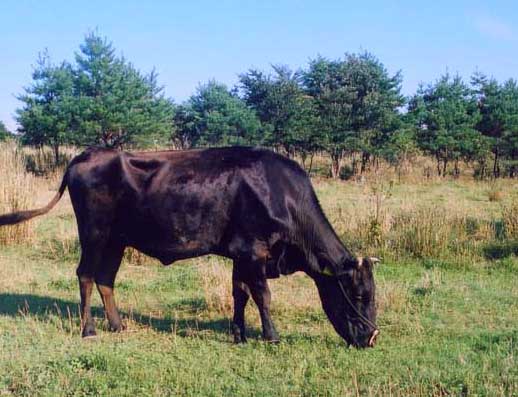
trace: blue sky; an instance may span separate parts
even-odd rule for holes
[[[39,52],[47,48],[54,61],[71,60],[87,32],[95,30],[112,41],[116,49],[145,73],[155,67],[168,95],[178,102],[185,100],[195,89],[198,84],[212,78],[232,86],[236,82],[238,74],[255,67],[267,70],[271,64],[287,64],[293,68],[304,67],[309,59],[319,54],[331,58],[341,57],[345,52],[371,51],[393,72],[401,69],[404,77],[403,90],[405,94],[413,93],[421,81],[430,82],[447,70],[469,78],[472,72],[478,69],[500,80],[518,77],[518,2],[462,0],[436,1],[253,1],[130,1],[0,0],[0,119],[11,129],[15,129],[14,112],[20,105],[14,96],[30,83],[32,68]]]

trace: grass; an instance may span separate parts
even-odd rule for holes
[[[362,253],[383,253],[384,263],[376,269],[379,326],[382,332],[376,348],[365,350],[347,349],[323,314],[315,287],[306,276],[299,274],[270,281],[273,293],[272,313],[283,342],[275,346],[260,341],[260,322],[254,304],[248,306],[249,344],[240,346],[233,345],[230,330],[231,300],[229,263],[216,257],[205,257],[165,267],[132,251],[127,254],[116,283],[116,296],[129,330],[120,334],[108,333],[98,294],[94,291],[94,307],[100,336],[87,342],[80,339],[77,280],[75,274],[78,252],[74,220],[67,194],[51,214],[32,223],[30,239],[0,246],[0,396],[150,396],[518,396],[518,261],[516,249],[516,182],[506,181],[494,188],[503,193],[499,202],[488,198],[488,184],[464,180],[419,183],[361,182],[335,182],[315,178],[314,183],[326,213],[344,241]],[[40,205],[53,195],[48,181],[37,178],[35,199]]]

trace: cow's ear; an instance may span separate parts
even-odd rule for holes
[[[337,269],[335,265],[324,255],[323,255],[318,262],[319,272],[320,273],[324,275],[333,277],[340,273],[340,269]]]
[[[353,270],[357,268],[357,264],[356,259],[352,260],[348,259],[343,259],[338,266],[333,264],[329,261],[325,261],[322,265],[320,273],[329,276],[342,276],[346,274],[350,275]]]

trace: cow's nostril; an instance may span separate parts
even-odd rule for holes
[[[370,339],[369,340],[368,346],[370,347],[374,347],[376,339],[379,333],[379,330],[375,329]]]

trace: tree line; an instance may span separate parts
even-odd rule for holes
[[[274,65],[269,73],[253,68],[241,74],[234,88],[212,80],[199,86],[188,100],[180,104],[165,96],[154,71],[144,75],[123,57],[117,55],[113,46],[107,39],[93,33],[86,36],[73,61],[53,64],[47,52],[39,56],[32,75],[32,82],[18,97],[23,106],[17,110],[18,136],[22,144],[53,147],[58,162],[62,145],[101,145],[109,147],[133,147],[172,146],[179,148],[230,145],[251,145],[268,147],[299,160],[307,170],[312,170],[314,154],[325,153],[331,160],[330,174],[334,177],[342,176],[344,159],[350,159],[349,173],[358,174],[385,161],[397,167],[416,153],[424,153],[435,158],[438,175],[459,174],[459,162],[471,163],[478,177],[516,176],[518,169],[518,84],[513,78],[501,83],[479,72],[474,73],[468,84],[458,75],[443,74],[436,82],[421,85],[413,96],[407,97],[401,94],[402,72],[390,74],[381,61],[369,53],[346,53],[343,58],[332,60],[320,56],[310,60],[306,67],[294,71],[285,66]],[[0,128],[0,140],[5,135]]]

